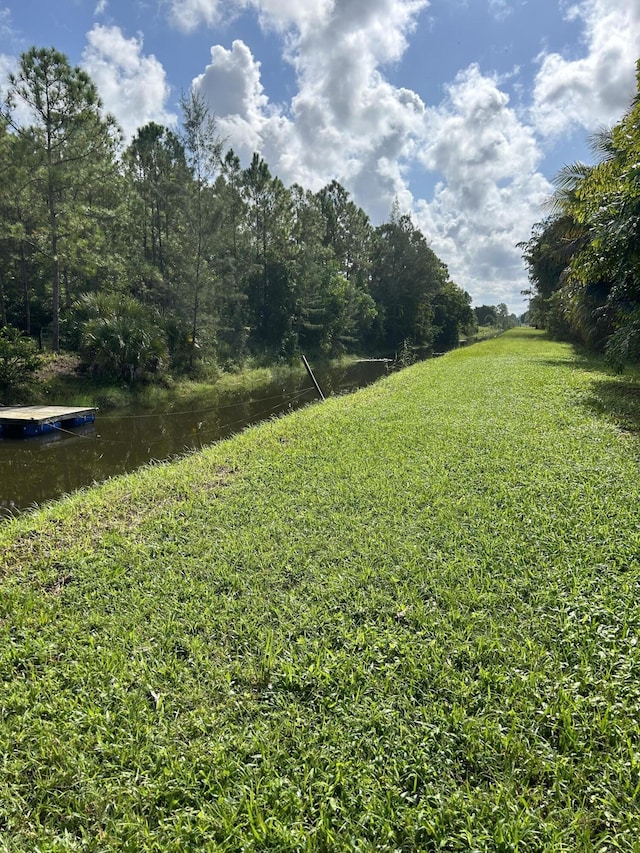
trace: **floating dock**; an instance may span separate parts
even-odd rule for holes
[[[67,430],[75,427],[94,422],[96,409],[91,407],[77,408],[58,406],[26,406],[22,407],[8,407],[0,408],[0,437],[29,437],[41,435],[58,430]]]

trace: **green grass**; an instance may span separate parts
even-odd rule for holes
[[[291,365],[275,365],[271,368],[248,366],[236,372],[211,371],[210,375],[203,379],[173,378],[169,376],[159,377],[156,382],[128,385],[123,382],[98,381],[78,372],[78,358],[68,354],[59,356],[50,354],[43,368],[38,373],[28,389],[24,389],[18,401],[24,404],[35,404],[64,401],[66,405],[81,405],[96,406],[102,409],[115,409],[133,406],[152,408],[166,406],[178,401],[187,402],[198,400],[203,394],[238,392],[248,392],[269,384],[305,375],[302,362]],[[348,359],[333,360],[332,364],[348,363]]]
[[[162,408],[177,402],[196,404],[203,395],[237,393],[247,393],[274,383],[286,383],[306,375],[301,359],[273,364],[267,367],[249,363],[235,371],[225,371],[220,368],[209,368],[203,377],[195,379],[162,375],[147,383],[140,383],[130,386],[123,382],[99,381],[79,371],[80,358],[69,353],[58,354],[48,353],[42,367],[27,386],[15,390],[10,402],[22,404],[64,403],[68,405],[95,406],[101,409],[121,409],[129,407]],[[345,367],[359,360],[356,355],[345,355],[328,360],[313,360],[315,369]]]
[[[147,468],[0,526],[0,851],[29,851],[640,851],[640,523],[638,513],[640,400],[638,376],[608,376],[598,364],[530,329],[516,331],[402,371],[357,394],[329,400],[256,428],[177,463]]]

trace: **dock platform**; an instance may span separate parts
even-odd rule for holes
[[[75,427],[94,422],[96,409],[92,407],[34,406],[23,406],[21,407],[6,407],[0,408],[0,437],[28,437],[40,435],[60,429],[66,430]]]

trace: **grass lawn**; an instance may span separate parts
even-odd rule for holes
[[[0,851],[15,851],[410,851],[640,851],[640,384],[636,375],[612,376],[565,345],[550,342],[535,330],[514,330],[500,337],[409,368],[353,395],[330,399],[173,463],[119,478],[0,527]]]

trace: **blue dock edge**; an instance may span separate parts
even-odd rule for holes
[[[34,437],[51,433],[57,430],[76,427],[95,422],[95,412],[91,412],[84,415],[77,416],[67,419],[41,423],[34,422],[21,425],[7,425],[0,424],[0,436],[5,435],[21,435],[24,437]]]

